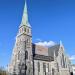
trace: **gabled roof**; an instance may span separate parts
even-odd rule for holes
[[[54,53],[55,51],[55,55],[58,56],[58,52],[60,47],[59,43],[58,45],[54,45],[54,46],[48,48],[48,55],[54,57]]]

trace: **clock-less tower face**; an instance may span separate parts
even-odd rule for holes
[[[28,21],[28,17],[27,10],[26,1],[25,4],[22,18],[21,24],[20,24],[18,33],[16,37],[16,40],[15,45],[13,49],[12,57],[10,65],[12,65],[8,68],[10,69],[9,72],[10,73],[13,75],[15,74],[18,75],[33,75],[33,63],[32,59],[33,61],[32,54],[32,38],[31,27]]]
[[[16,63],[17,65],[17,69],[18,71],[17,70],[18,74],[22,75],[20,74],[29,75],[33,75],[30,73],[34,73],[32,72],[33,68],[32,57],[32,38],[31,27],[28,21],[27,8],[26,4],[25,2],[24,12],[23,13],[21,25],[19,27],[19,31],[16,38],[16,42],[17,46],[16,44],[17,50],[17,59]],[[17,63],[18,60],[18,65]]]
[[[19,27],[19,31],[17,36],[17,40],[16,44],[17,42],[19,49],[18,47],[18,51],[19,55],[18,54],[19,58],[18,61],[19,59],[19,67],[21,68],[21,72],[24,73],[26,73],[26,75],[30,75],[30,71],[31,69],[29,68],[32,68],[32,63],[31,65],[32,61],[32,40],[31,27],[28,26],[30,25],[22,25]],[[28,24],[28,23],[27,22],[27,24]]]

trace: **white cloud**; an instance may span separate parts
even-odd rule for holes
[[[47,41],[49,42],[46,41],[41,42],[35,43],[36,45],[47,46],[47,47],[54,46],[56,43],[52,41]]]
[[[41,42],[42,40],[38,38],[37,40],[36,38],[36,40]]]
[[[75,61],[75,55],[72,55],[72,57],[71,55],[69,59],[73,61],[74,59]]]

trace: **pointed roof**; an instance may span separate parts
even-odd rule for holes
[[[25,2],[23,14],[21,24],[21,26],[24,25],[31,27],[29,23],[28,22],[28,18],[27,7],[26,0],[25,1]]]
[[[61,39],[60,41],[60,45],[63,45]]]
[[[58,55],[58,53],[60,46],[61,45],[57,44],[48,48],[48,55],[54,57],[54,56],[57,57]]]

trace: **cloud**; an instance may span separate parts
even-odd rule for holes
[[[73,61],[74,59],[75,61],[75,55],[73,55],[68,58]]]
[[[41,42],[35,43],[36,45],[47,46],[48,47],[56,45],[56,43],[52,41],[45,41]]]
[[[40,41],[41,43],[42,40],[38,38],[37,40],[36,38],[36,41]]]

